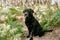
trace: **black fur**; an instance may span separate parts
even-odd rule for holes
[[[44,35],[45,31],[43,31],[43,29],[39,23],[38,22],[33,15],[34,11],[31,9],[25,9],[23,12],[25,16],[25,23],[28,29],[29,33],[30,34],[26,37],[30,37],[31,35],[31,37],[35,36],[39,36],[40,37]],[[33,40],[33,38],[29,39],[32,40]]]

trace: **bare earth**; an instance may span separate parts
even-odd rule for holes
[[[57,25],[56,24],[54,28],[50,28],[54,30],[51,32],[46,32],[44,36],[40,37],[36,36],[37,37],[33,37],[33,40],[60,40],[60,24]],[[27,29],[24,23],[24,18],[22,19],[23,21],[21,21],[24,27],[24,30],[28,31],[27,30]],[[21,39],[24,40],[29,40],[29,38],[26,38],[27,34],[25,34],[26,36]],[[28,33],[28,32],[27,31],[27,33]]]
[[[55,31],[51,32],[47,32],[44,36],[40,37],[36,36],[37,37],[33,37],[33,40],[60,40],[60,24],[58,27],[54,27],[53,30]],[[25,37],[21,40],[28,40],[30,39]]]

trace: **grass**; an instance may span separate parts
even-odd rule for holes
[[[40,6],[36,5],[30,7],[20,6],[20,7],[10,7],[10,8],[8,8],[8,10],[3,8],[2,7],[0,8],[1,11],[0,11],[0,25],[1,27],[0,27],[0,40],[14,40],[16,38],[16,39],[21,40],[21,36],[23,36],[24,33],[24,30],[23,30],[23,24],[21,25],[19,20],[15,18],[15,16],[21,16],[22,15],[22,11],[27,8],[32,8],[33,10],[35,10],[36,14],[35,16],[40,23],[44,30],[48,29],[49,27],[51,27],[55,25],[60,22],[60,9],[58,7],[55,7],[55,6],[49,6],[49,5],[40,5]],[[46,6],[44,7],[44,6]],[[3,9],[3,10],[2,9]],[[3,11],[4,10],[4,11]],[[9,10],[9,11],[8,10]],[[8,11],[8,12],[7,12]]]

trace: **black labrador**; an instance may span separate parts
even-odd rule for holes
[[[26,37],[30,37],[30,40],[33,40],[33,36],[39,36],[40,37],[44,35],[45,33],[45,32],[49,31],[47,32],[52,32],[52,30],[43,30],[43,29],[39,23],[35,18],[33,15],[34,11],[31,9],[26,9],[23,11],[25,18],[25,23],[28,29],[29,33],[30,34]]]

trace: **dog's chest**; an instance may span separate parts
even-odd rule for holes
[[[33,19],[31,19],[27,18],[26,20],[25,18],[25,23],[27,26],[32,25],[33,21],[34,23]]]

